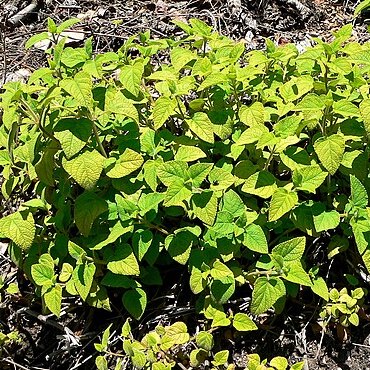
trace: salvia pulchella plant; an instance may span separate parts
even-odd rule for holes
[[[21,204],[19,210],[0,219],[0,236],[10,240],[9,251],[12,258],[35,285],[46,309],[59,316],[64,296],[79,296],[90,305],[110,310],[110,293],[122,294],[122,304],[131,316],[139,320],[145,311],[151,284],[160,286],[168,266],[185,265],[197,312],[210,320],[210,327],[232,326],[239,331],[257,330],[258,315],[268,311],[282,312],[287,299],[310,289],[316,297],[330,302],[326,278],[327,266],[312,258],[314,250],[339,261],[344,271],[352,271],[352,265],[370,269],[369,147],[370,121],[369,77],[370,68],[370,43],[349,42],[353,28],[349,24],[333,34],[335,39],[328,44],[316,38],[316,45],[299,54],[294,44],[278,46],[266,39],[266,51],[246,51],[245,45],[218,34],[203,22],[193,19],[187,23],[175,21],[185,34],[182,39],[151,39],[149,31],[128,39],[118,51],[93,55],[91,38],[80,48],[67,47],[60,33],[77,21],[71,20],[57,26],[50,19],[47,33],[32,37],[26,46],[49,37],[53,42],[48,52],[48,66],[34,71],[27,83],[8,82],[1,93],[0,162],[4,179],[1,189],[4,198],[15,198],[25,192],[35,196]],[[241,312],[237,306],[226,310],[225,305],[236,294],[251,298],[247,311]]]

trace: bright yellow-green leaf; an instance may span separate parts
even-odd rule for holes
[[[263,275],[256,280],[252,294],[252,300],[251,304],[250,309],[252,313],[257,315],[263,313],[273,306],[273,305],[280,297],[285,296],[286,292],[285,286],[281,279],[272,277],[268,278]]]
[[[218,203],[218,199],[212,191],[203,191],[202,193],[194,194],[191,199],[192,210],[193,210],[195,216],[205,223],[209,225],[213,225],[216,216]]]
[[[60,316],[61,307],[62,299],[62,288],[60,284],[56,284],[56,285],[50,288],[44,293],[43,298],[47,307],[52,313],[58,317]]]
[[[96,269],[96,265],[92,262],[88,263],[87,261],[82,264],[77,265],[73,272],[72,276],[72,280],[78,293],[84,301],[88,297],[93,281],[94,276]]]
[[[117,160],[110,169],[108,166],[108,170],[106,173],[108,177],[113,178],[121,178],[128,175],[137,170],[141,167],[144,162],[143,157],[138,153],[129,148],[127,148],[121,156]]]
[[[204,331],[200,331],[196,336],[196,340],[197,346],[207,351],[209,351],[213,348],[214,344],[214,341],[213,336],[211,333]]]
[[[314,146],[315,151],[319,159],[323,165],[328,171],[332,175],[336,172],[342,160],[345,148],[345,139],[343,135],[339,134],[334,134],[327,137],[322,137],[315,141]]]
[[[67,78],[60,81],[60,87],[63,89],[75,99],[79,105],[84,107],[91,108],[93,104],[92,89],[92,83],[91,76],[87,73],[82,71],[77,73],[73,78]]]
[[[253,126],[258,125],[262,126],[264,123],[264,107],[262,103],[260,102],[255,102],[250,106],[242,106],[239,112],[240,121],[249,126]]]
[[[132,118],[135,122],[139,123],[139,117],[138,112],[132,100],[129,99],[124,96],[121,91],[117,91],[113,89],[108,89],[105,98],[105,111],[113,113],[122,115],[126,117]]]
[[[55,128],[54,136],[58,139],[67,158],[69,159],[79,152],[83,148],[84,148],[91,134],[92,127],[90,121],[84,118],[78,119],[63,119],[59,121]]]
[[[256,324],[253,321],[247,314],[241,313],[236,313],[233,319],[233,325],[236,330],[241,331],[250,331],[257,330],[258,328]]]
[[[119,246],[115,251],[113,255],[109,260],[107,267],[110,271],[114,273],[128,276],[132,275],[136,276],[140,274],[139,266],[136,258],[131,248],[128,244],[124,244]]]
[[[130,92],[135,96],[139,94],[144,67],[142,63],[139,62],[132,65],[126,65],[121,68],[119,79],[123,87]]]
[[[0,219],[0,234],[3,234],[5,237],[10,239],[16,244],[24,250],[28,250],[31,246],[33,242],[36,230],[35,225],[34,219],[31,212],[19,212],[19,211],[7,216]]]
[[[186,121],[189,126],[190,130],[197,136],[201,139],[209,143],[213,143],[214,141],[214,132],[213,125],[209,118],[207,114],[202,112],[196,112],[192,118]]]
[[[96,184],[100,177],[103,167],[105,159],[100,153],[95,150],[91,151],[85,151],[80,155],[68,161],[64,157],[62,163],[63,167],[70,176],[81,186],[87,190],[93,190]]]
[[[243,192],[259,196],[266,199],[270,197],[274,193],[277,188],[276,181],[275,177],[268,171],[263,170],[250,176],[245,182],[241,189]]]
[[[158,130],[161,126],[162,127],[169,118],[171,116],[175,113],[175,109],[177,106],[176,99],[174,98],[170,98],[162,96],[162,97],[158,98],[155,103],[153,109],[153,111],[152,116],[153,114],[154,129]]]
[[[288,212],[293,209],[296,204],[297,206],[298,200],[298,196],[296,192],[288,190],[284,188],[278,188],[272,195],[269,210],[269,221],[276,221]]]
[[[195,161],[202,158],[206,158],[207,156],[200,148],[192,146],[181,146],[176,153],[175,158],[175,160],[179,161],[190,162]]]
[[[293,172],[293,182],[295,186],[298,190],[301,190],[313,193],[315,193],[316,189],[321,186],[321,185],[327,177],[328,173],[322,170],[319,165],[313,165],[311,166],[306,166],[298,168]]]

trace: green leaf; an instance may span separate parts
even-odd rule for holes
[[[136,152],[131,149],[127,148],[123,153],[116,161],[113,165],[113,167],[109,168],[106,173],[108,177],[113,178],[121,178],[128,175],[137,170],[141,167],[144,162],[143,158],[140,154]]]
[[[138,95],[140,91],[141,81],[144,69],[143,63],[138,62],[132,65],[124,65],[121,69],[119,79],[122,84],[123,88],[127,90],[135,96],[139,96]]]
[[[357,220],[354,218],[352,218],[350,223],[351,223],[352,228],[356,243],[359,253],[364,257],[363,253],[364,254],[370,244],[370,220],[368,219],[363,219]]]
[[[351,198],[352,202],[355,207],[363,208],[367,207],[368,203],[368,194],[365,187],[364,186],[359,179],[352,175],[350,175],[350,176]]]
[[[211,189],[215,191],[221,190],[225,190],[234,184],[234,177],[229,169],[214,167],[210,172],[208,177],[210,182],[211,182]]]
[[[317,188],[319,188],[327,177],[328,173],[322,170],[319,165],[313,165],[297,168],[293,173],[293,182],[295,187],[299,190],[308,191],[306,192],[315,193]]]
[[[274,303],[281,297],[286,296],[286,291],[285,286],[281,279],[272,277],[269,278],[262,276],[256,280],[254,288],[252,294],[252,300],[251,304],[250,309],[252,313],[258,315],[266,311],[273,306]]]
[[[313,280],[312,288],[311,286],[311,288],[313,292],[322,298],[326,301],[329,301],[329,293],[327,285],[325,281],[322,277],[318,277]]]
[[[165,247],[171,257],[180,264],[185,265],[188,260],[190,256],[191,249],[195,240],[195,235],[187,230],[180,230],[177,234],[173,234],[166,237],[165,242]]]
[[[212,316],[211,318],[213,319],[211,326],[213,328],[215,327],[228,326],[232,323],[231,322],[229,318],[227,318],[225,313],[221,311],[216,311]]]
[[[271,366],[277,369],[278,370],[286,370],[288,367],[288,361],[285,357],[277,356],[279,357],[274,357],[270,362],[270,366]]]
[[[153,235],[151,231],[149,230],[144,230],[140,231],[136,231],[132,238],[132,245],[134,252],[140,262],[143,259],[146,253],[150,247],[153,240]]]
[[[54,136],[58,139],[67,158],[69,159],[79,152],[83,148],[84,148],[91,134],[92,126],[91,121],[85,118],[78,118],[76,119],[68,118],[66,119],[61,119],[57,124],[55,128]]]
[[[229,356],[229,351],[227,350],[223,350],[218,352],[214,354],[214,359],[212,362],[213,365],[217,366],[221,366],[226,364],[228,360]]]
[[[98,370],[108,370],[108,364],[107,360],[104,356],[100,355],[96,357],[95,361],[95,365],[97,369]]]
[[[321,97],[315,94],[307,94],[297,105],[295,109],[295,110],[300,111],[320,111],[324,109],[325,107],[324,99]]]
[[[316,231],[319,232],[325,231],[327,230],[334,229],[339,225],[340,221],[340,216],[338,212],[334,210],[326,212],[327,211],[325,211],[317,215],[313,215],[313,219]]]
[[[214,164],[208,163],[197,163],[191,166],[190,167],[188,173],[192,181],[194,187],[200,187],[202,183],[206,178],[212,169],[213,165]]]
[[[295,237],[297,238],[290,239],[279,244],[273,248],[272,253],[279,256],[283,257],[284,262],[290,262],[299,261],[302,257],[305,249],[305,245],[306,241],[305,237]]]
[[[211,270],[211,275],[213,279],[212,284],[211,282],[210,289],[211,295],[216,302],[221,304],[226,303],[235,291],[235,279],[233,274],[231,270],[224,264],[217,260],[213,263],[213,267]]]
[[[189,20],[189,22],[192,27],[193,31],[197,36],[201,36],[204,38],[211,36],[212,32],[212,27],[211,27],[204,22],[198,19],[194,18],[193,18]]]
[[[72,276],[75,287],[77,291],[83,300],[86,300],[89,294],[93,281],[94,276],[96,269],[96,267],[94,263],[85,262],[85,263],[77,265],[73,272]]]
[[[187,343],[189,341],[190,337],[188,333],[187,327],[185,323],[181,322],[176,322],[170,326],[166,328],[166,332],[165,336],[169,337],[174,343],[174,344],[179,345]]]
[[[239,114],[240,121],[249,126],[262,125],[264,124],[264,107],[262,103],[260,102],[255,102],[250,106],[248,107],[243,105],[240,109]]]
[[[35,45],[37,43],[41,41],[49,39],[49,33],[47,32],[41,32],[43,33],[38,33],[30,37],[25,44],[25,49],[28,49]]]
[[[194,194],[191,199],[191,206],[195,216],[208,225],[213,225],[217,212],[218,200],[216,196],[213,191],[205,190],[198,194]]]
[[[119,274],[129,276],[131,275],[138,276],[140,273],[139,265],[135,256],[131,248],[127,243],[116,248],[113,254],[109,259],[107,266],[108,270],[116,274]]]
[[[201,270],[200,270],[193,266],[191,272],[189,284],[191,289],[194,294],[198,294],[204,290],[206,286],[206,280],[203,278]]]
[[[255,224],[251,224],[246,227],[243,240],[242,243],[249,249],[258,253],[267,254],[268,252],[268,245],[266,237],[261,226]]]
[[[207,359],[208,355],[208,351],[202,348],[197,348],[199,349],[195,349],[190,352],[190,364],[192,368],[196,368],[203,364],[206,359]]]
[[[100,177],[101,173],[103,169],[105,159],[100,153],[95,150],[91,151],[86,151],[80,155],[68,161],[63,157],[62,164],[64,169],[79,185],[87,190],[93,190],[96,184]]]
[[[86,253],[83,248],[82,248],[76,244],[71,241],[68,241],[68,252],[71,257],[78,261],[86,257]]]
[[[183,184],[185,183],[181,180],[176,180],[170,184],[166,192],[163,205],[167,207],[172,206],[183,206],[183,202],[191,197],[192,193],[190,189],[189,185]]]
[[[0,219],[0,233],[5,237],[10,239],[17,245],[24,250],[28,250],[31,246],[33,242],[35,235],[36,230],[35,225],[34,219],[31,212],[21,212],[19,211],[7,216]]]
[[[47,185],[52,186],[54,185],[54,181],[53,172],[55,168],[54,161],[54,156],[57,151],[53,149],[45,148],[42,156],[40,160],[35,166],[35,170],[40,181]]]
[[[312,286],[312,284],[311,280],[309,276],[303,268],[301,262],[297,261],[296,262],[292,262],[287,265],[288,272],[284,275],[284,278],[289,281],[294,283],[303,285],[308,286]]]
[[[269,198],[274,193],[277,188],[276,181],[275,177],[268,171],[263,170],[252,175],[248,178],[244,184],[241,189],[244,192],[255,195],[259,196],[262,198]]]
[[[146,294],[144,290],[140,288],[134,288],[136,289],[131,289],[127,291],[123,294],[122,299],[123,304],[126,309],[135,319],[139,320],[142,316],[145,310],[147,303],[147,298]]]
[[[233,325],[236,330],[241,331],[249,331],[258,330],[258,328],[251,318],[246,314],[242,313],[236,313],[233,319]]]
[[[214,143],[214,132],[213,125],[207,114],[202,112],[196,112],[192,118],[187,120],[186,121],[191,131],[201,139],[209,143]]]
[[[144,173],[144,179],[152,191],[156,191],[157,185],[157,170],[158,166],[161,162],[156,161],[152,160],[146,160],[144,163],[143,167]]]
[[[133,103],[133,101],[125,97],[121,91],[111,90],[108,89],[105,98],[105,109],[106,113],[110,112],[128,117],[133,119],[137,124],[139,121],[139,116],[138,112]]]
[[[185,182],[189,177],[188,170],[188,166],[186,162],[180,161],[168,161],[159,166],[157,170],[157,175],[160,180],[164,185],[169,186],[175,182]]]
[[[269,221],[276,221],[291,210],[297,205],[298,201],[298,196],[296,192],[288,190],[284,188],[278,188],[272,195],[269,210]]]
[[[369,8],[370,6],[370,0],[363,0],[358,3],[354,11],[354,15],[355,17],[357,16],[363,11]]]
[[[81,71],[77,73],[73,78],[66,78],[60,81],[60,87],[63,89],[76,100],[79,105],[84,107],[91,108],[93,104],[92,89],[92,83],[91,76],[85,72]]]
[[[360,112],[356,105],[352,103],[347,100],[338,100],[340,101],[335,101],[333,104],[333,112],[339,114],[344,117],[356,117],[360,116]]]
[[[224,73],[218,72],[214,72],[212,73],[206,77],[197,90],[200,91],[204,90],[212,86],[219,85],[221,85],[227,82],[228,80],[227,75]]]
[[[211,351],[214,345],[214,341],[213,336],[212,334],[205,331],[200,331],[196,336],[196,342],[197,346],[207,351]]]
[[[243,215],[246,207],[244,203],[240,197],[234,190],[230,189],[226,191],[222,199],[222,209],[223,211],[227,211],[232,214],[235,216],[233,217],[239,217]]]
[[[82,21],[78,18],[70,18],[63,22],[58,26],[57,25],[56,33],[60,34],[62,32],[66,30],[76,24]]]
[[[217,214],[216,221],[211,230],[215,232],[220,235],[224,236],[230,234],[234,233],[234,216],[230,213],[226,211],[219,211]]]
[[[36,284],[40,286],[50,286],[54,284],[54,279],[55,277],[54,270],[53,266],[48,265],[39,263],[40,264],[35,264],[31,266],[31,275]]]
[[[171,62],[175,70],[175,71],[179,71],[187,64],[191,61],[197,58],[197,55],[191,51],[191,50],[179,47],[174,47],[170,52],[170,54]]]
[[[74,213],[75,223],[82,235],[87,236],[89,235],[93,223],[99,215],[103,213],[108,210],[107,202],[94,193],[86,191],[77,197],[75,202]]]
[[[345,149],[345,139],[343,135],[339,134],[334,134],[327,137],[322,137],[315,141],[314,145],[314,149],[319,159],[323,165],[328,171],[332,175],[336,172],[342,160]]]
[[[52,313],[58,317],[60,316],[61,307],[62,299],[62,288],[60,284],[56,284],[56,285],[50,288],[44,293],[43,298],[47,307]]]
[[[197,147],[187,146],[181,146],[176,153],[175,158],[176,161],[192,162],[202,158],[206,158],[207,156],[201,149]]]
[[[123,226],[121,222],[119,220],[111,229],[109,234],[107,238],[94,246],[92,249],[95,250],[99,250],[106,246],[115,242],[118,238],[127,233],[132,231],[133,230],[133,226],[131,225],[127,226]]]
[[[73,68],[79,65],[81,66],[83,64],[88,60],[89,56],[86,52],[86,50],[82,48],[76,48],[68,47],[63,50],[58,50],[60,54],[61,52],[60,59],[61,63],[70,68]],[[57,59],[56,55],[54,59]]]
[[[161,97],[157,99],[154,105],[152,116],[153,114],[154,129],[157,130],[164,125],[164,124],[169,118],[171,116],[175,113],[175,109],[177,106],[176,99],[174,98],[170,98],[162,96]]]
[[[363,121],[368,138],[370,135],[370,99],[365,99],[363,100],[362,100],[359,106],[361,117]]]

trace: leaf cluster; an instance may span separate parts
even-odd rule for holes
[[[190,288],[196,298],[196,310],[211,321],[212,327],[233,325],[237,330],[256,330],[257,326],[249,315],[224,308],[238,292],[251,296],[250,313],[257,316],[271,309],[281,313],[288,297],[297,297],[302,289],[308,289],[321,298],[329,300],[328,286],[322,272],[310,256],[316,239],[327,258],[339,258],[370,269],[369,147],[370,123],[369,73],[370,69],[370,43],[348,42],[353,28],[349,25],[334,33],[334,39],[328,44],[316,38],[316,45],[300,54],[294,45],[278,46],[266,39],[266,50],[247,52],[243,42],[236,42],[218,34],[203,22],[193,19],[187,23],[175,21],[185,34],[181,39],[151,39],[149,31],[128,39],[118,51],[93,56],[91,39],[81,48],[67,47],[61,33],[69,24],[58,27],[49,22],[49,33],[31,39],[27,47],[43,38],[50,38],[54,43],[48,51],[48,66],[35,71],[27,83],[9,82],[0,96],[0,164],[5,181],[0,189],[5,198],[16,197],[18,193],[31,192],[35,197],[23,203],[17,212],[0,219],[0,237],[11,239],[9,254],[33,282],[47,309],[59,316],[64,296],[78,296],[92,306],[109,309],[112,291],[121,296],[123,305],[131,316],[139,320],[145,311],[151,286],[161,286],[168,266],[179,264],[187,267]]]

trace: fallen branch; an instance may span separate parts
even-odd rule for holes
[[[38,1],[34,0],[36,1],[32,1],[31,3],[21,10],[19,12],[8,19],[8,23],[12,26],[16,26],[22,21],[26,18],[32,13],[35,12],[38,6]]]

